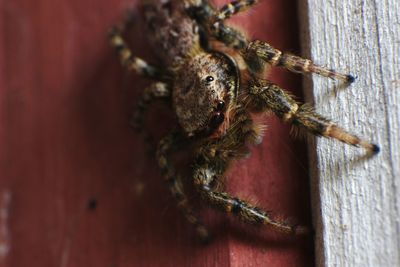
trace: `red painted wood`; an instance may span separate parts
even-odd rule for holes
[[[312,238],[288,238],[267,230],[256,230],[218,213],[211,211],[202,212],[215,235],[215,242],[205,247],[196,244],[192,230],[181,217],[160,176],[154,160],[145,155],[145,148],[140,138],[128,127],[128,116],[138,94],[148,82],[123,72],[105,39],[107,28],[120,19],[125,8],[134,5],[136,1],[120,0],[90,0],[86,1],[70,0],[15,0],[0,1],[0,266],[72,266],[264,266],[309,266],[313,264]],[[234,193],[254,200],[277,216],[305,224],[310,224],[306,154],[304,143],[289,138],[289,127],[271,117],[266,119],[269,127],[263,144],[253,149],[252,157],[235,163],[228,176],[227,187]],[[285,50],[298,52],[296,10],[292,0],[265,0],[254,10],[235,19],[254,38],[264,39]],[[301,81],[298,76],[282,71],[273,71],[271,79],[300,96]],[[134,31],[133,46],[138,54],[148,59],[152,59],[139,25]],[[160,134],[166,132],[168,116],[160,115],[165,109],[156,107],[151,115],[153,124],[158,125]],[[97,199],[97,208],[90,210],[87,206],[90,199]]]

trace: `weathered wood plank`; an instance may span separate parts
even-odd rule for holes
[[[350,72],[358,76],[356,83],[344,90],[340,89],[337,82],[319,77],[313,77],[312,84],[308,82],[308,96],[315,101],[317,111],[329,116],[346,128],[380,144],[382,149],[379,155],[370,159],[359,159],[364,152],[334,141],[318,139],[314,145],[315,155],[311,155],[311,163],[314,169],[313,181],[314,193],[314,220],[317,230],[317,259],[319,266],[400,266],[400,128],[400,2],[396,0],[303,0],[301,4],[303,23],[303,41],[305,54],[317,61],[333,68]]]

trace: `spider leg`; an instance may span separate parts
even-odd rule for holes
[[[148,131],[143,127],[143,121],[144,117],[149,105],[154,101],[158,99],[167,99],[170,97],[171,93],[170,89],[166,83],[159,82],[155,82],[145,89],[142,94],[139,100],[135,111],[134,112],[130,122],[131,126],[137,131],[142,133],[146,142],[151,144],[152,138]]]
[[[225,44],[226,46],[231,47],[235,49],[243,49],[247,46],[248,42],[247,39],[243,33],[242,33],[238,30],[232,27],[227,26],[221,22],[217,22],[210,26],[211,27],[210,32],[211,30],[211,35],[215,37],[218,40]]]
[[[190,222],[196,229],[196,233],[203,242],[207,242],[211,239],[207,229],[205,227],[196,216],[193,211],[193,210],[188,201],[188,199],[184,192],[183,187],[181,180],[181,177],[176,174],[174,169],[167,155],[174,148],[175,148],[182,139],[181,135],[178,132],[174,131],[168,135],[160,141],[157,152],[157,157],[159,166],[161,170],[163,176],[169,187],[171,193],[177,202],[177,206],[181,211],[188,222]]]
[[[263,71],[265,63],[269,64],[273,66],[283,67],[293,72],[302,73],[313,73],[329,78],[342,80],[348,83],[354,83],[355,77],[349,74],[343,74],[314,64],[311,60],[302,58],[297,56],[285,53],[273,47],[268,43],[256,40],[248,44],[247,48],[242,51],[243,57],[252,71],[257,72]]]
[[[256,4],[257,4],[258,0],[236,0],[229,3],[222,7],[219,11],[215,16],[213,20],[214,24],[216,22],[221,22],[227,19],[228,19],[234,15],[247,10]]]
[[[247,10],[253,6],[258,3],[258,0],[236,0],[224,6],[210,19],[211,29],[212,34],[216,36],[218,40],[222,41],[224,43],[228,46],[233,47],[237,49],[241,49],[245,48],[248,42],[244,35],[239,31],[231,27],[224,25],[223,22],[238,13],[243,12]]]
[[[355,146],[360,146],[364,148],[370,153],[375,154],[379,152],[379,146],[362,139],[355,135],[349,133],[328,119],[325,118],[314,111],[309,105],[305,104],[299,106],[293,98],[285,91],[276,85],[268,81],[262,80],[256,80],[249,86],[249,94],[245,100],[246,104],[256,112],[262,112],[270,110],[274,112],[282,120],[303,128],[315,135],[333,138],[345,143]]]
[[[231,27],[224,25],[222,20],[218,20],[219,13],[223,16],[228,15],[223,7],[221,10],[221,12],[215,9],[208,1],[200,0],[185,0],[191,3],[188,6],[188,11],[191,16],[205,29],[205,32],[219,41],[224,43],[226,46],[235,48],[236,49],[242,49],[246,47],[248,42],[245,36],[239,31]],[[242,7],[242,4],[238,5]],[[244,8],[238,8],[241,10]],[[230,17],[233,14],[229,14]]]
[[[246,142],[255,143],[260,137],[260,132],[254,124],[249,113],[244,106],[238,106],[232,113],[233,121],[225,135],[219,138],[208,141],[200,146],[194,166],[193,179],[196,188],[202,198],[214,207],[222,211],[235,215],[244,222],[257,225],[265,225],[270,226],[281,232],[291,234],[304,234],[308,232],[307,227],[294,226],[287,223],[275,220],[266,212],[259,208],[250,204],[243,200],[239,199],[219,190],[215,186],[219,179],[224,173],[232,159],[244,156],[243,149],[246,149]]]
[[[233,214],[234,215],[244,222],[255,225],[264,225],[269,226],[280,232],[288,234],[304,234],[308,233],[307,227],[291,225],[285,222],[275,220],[265,211],[258,207],[254,206],[243,200],[232,196],[225,192],[220,192],[211,188],[211,184],[221,175],[221,170],[216,166],[211,163],[205,163],[197,166],[194,172],[194,183],[202,198],[214,207],[224,212]]]
[[[256,40],[249,43],[246,37],[239,31],[231,27],[225,25],[223,21],[240,12],[246,11],[252,6],[257,4],[258,0],[238,0],[231,2],[212,14],[210,12],[206,13],[209,16],[204,16],[201,20],[202,24],[208,28],[211,36],[222,42],[226,45],[240,50],[250,69],[255,73],[259,73],[263,72],[265,64],[269,64],[275,66],[283,67],[293,72],[304,73],[314,73],[322,76],[340,80],[350,83],[355,82],[355,77],[349,74],[343,74],[327,68],[314,64],[311,60],[303,58],[283,52],[262,41]]]
[[[138,57],[133,56],[133,54],[123,37],[123,33],[126,29],[130,22],[128,18],[125,22],[118,26],[112,27],[109,33],[109,41],[116,51],[118,53],[121,64],[129,71],[133,71],[140,75],[144,75],[154,79],[160,79],[161,73],[156,67],[152,66],[142,59]]]

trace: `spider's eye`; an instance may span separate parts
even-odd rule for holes
[[[210,122],[210,127],[215,128],[216,128],[224,121],[225,117],[223,113],[216,113],[212,118]]]
[[[214,81],[214,77],[212,76],[207,76],[206,79],[207,82],[209,83],[213,81]]]
[[[219,111],[223,111],[225,107],[225,102],[223,101],[218,101],[217,104],[216,110]]]

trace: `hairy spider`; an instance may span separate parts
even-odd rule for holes
[[[333,138],[351,145],[363,147],[372,155],[380,151],[378,146],[347,132],[329,120],[318,114],[307,104],[299,104],[285,91],[265,78],[265,69],[267,65],[282,67],[294,72],[313,73],[350,83],[354,81],[353,76],[339,73],[316,65],[310,60],[282,52],[263,41],[249,41],[241,32],[224,24],[225,20],[238,13],[246,10],[259,1],[253,0],[241,0],[233,1],[218,10],[208,0],[142,0],[141,7],[146,23],[149,40],[161,60],[160,66],[156,67],[133,55],[122,36],[127,26],[127,22],[112,29],[110,33],[110,42],[118,53],[122,64],[128,69],[151,78],[156,81],[145,89],[133,118],[134,124],[138,130],[143,130],[143,115],[151,101],[157,98],[165,99],[171,103],[178,121],[179,126],[159,142],[157,153],[157,160],[162,173],[181,210],[189,222],[194,225],[200,238],[207,240],[209,236],[208,231],[197,218],[188,202],[182,187],[181,177],[175,172],[168,155],[182,143],[190,142],[196,145],[195,160],[193,167],[193,184],[204,200],[213,206],[225,212],[234,214],[245,222],[258,225],[266,225],[284,233],[301,234],[307,232],[307,227],[293,225],[273,219],[267,212],[241,199],[232,196],[215,188],[215,182],[223,176],[229,164],[233,159],[243,156],[248,145],[259,143],[262,138],[263,127],[253,122],[251,114],[271,111],[283,121],[304,129],[315,135]]]

